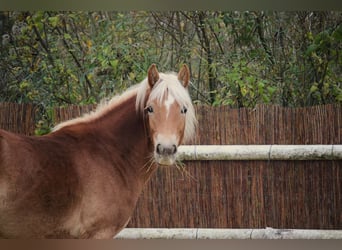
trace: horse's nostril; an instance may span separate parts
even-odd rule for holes
[[[162,149],[161,144],[157,144],[156,148],[156,152],[159,154],[162,154]]]
[[[175,154],[177,152],[177,148],[175,144],[172,145],[173,151],[172,153]]]

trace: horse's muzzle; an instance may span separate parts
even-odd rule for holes
[[[155,152],[155,159],[157,163],[161,165],[165,165],[169,166],[174,164],[176,160],[177,146],[174,144],[164,145],[159,143],[159,144],[156,145]]]
[[[159,144],[156,146],[156,150],[157,154],[164,155],[172,155],[176,153],[177,151],[177,146],[175,144],[164,146],[166,145]]]

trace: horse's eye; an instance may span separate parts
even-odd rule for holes
[[[185,106],[181,109],[181,113],[184,114],[187,112],[187,108]]]
[[[147,112],[149,113],[153,113],[154,111],[152,106],[147,106],[149,107],[146,107]]]

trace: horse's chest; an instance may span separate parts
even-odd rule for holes
[[[92,237],[104,231],[110,231],[113,235],[126,226],[132,213],[136,203],[138,195],[130,192],[126,189],[122,189],[110,183],[103,183],[102,185],[98,184],[94,186],[86,192],[85,192],[79,205],[68,217],[64,225],[70,232],[73,237],[80,237],[85,238]]]

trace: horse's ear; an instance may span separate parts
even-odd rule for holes
[[[187,88],[190,80],[190,71],[187,65],[185,64],[184,63],[178,74],[178,80],[182,83],[185,88]]]
[[[153,88],[153,87],[157,82],[159,79],[159,73],[155,64],[153,64],[149,67],[148,72],[148,82],[150,87]]]

